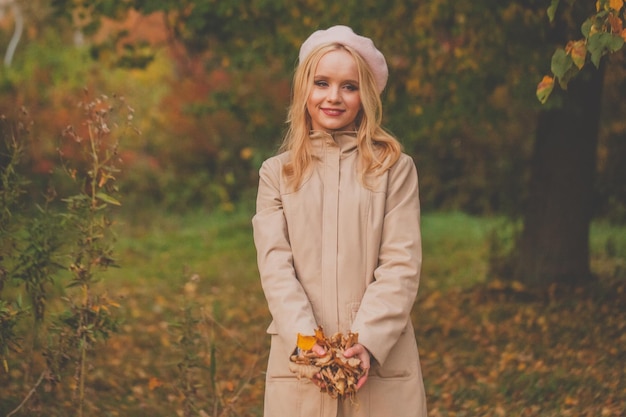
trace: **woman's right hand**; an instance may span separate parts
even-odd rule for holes
[[[317,356],[322,357],[326,355],[327,353],[325,349],[320,345],[316,343],[311,349]],[[321,377],[321,376],[318,372],[311,380],[313,383],[321,389],[325,386],[325,384]]]

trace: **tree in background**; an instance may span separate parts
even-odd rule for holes
[[[597,1],[595,13],[593,2],[566,2],[561,6],[567,9],[558,13],[555,20],[555,11],[558,1],[553,1],[548,13],[554,23],[548,40],[552,43],[567,45],[565,49],[556,49],[551,66],[554,77],[546,76],[538,88],[537,96],[544,103],[552,91],[556,79],[566,93],[554,98],[557,102],[548,107],[539,114],[528,201],[525,211],[523,232],[521,236],[516,274],[519,279],[530,284],[544,284],[553,282],[576,283],[591,280],[589,257],[589,235],[591,222],[594,212],[596,164],[603,88],[607,53],[621,50],[625,35],[622,18],[623,1]],[[581,30],[577,24],[584,21]],[[594,64],[585,66],[587,60]],[[578,39],[582,32],[584,39]]]

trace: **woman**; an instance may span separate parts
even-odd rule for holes
[[[400,143],[381,127],[382,111],[380,95],[386,84],[388,73],[385,58],[370,39],[358,35],[345,25],[314,32],[302,45],[293,84],[293,95],[288,117],[289,127],[279,154],[265,161],[261,169],[256,213],[253,219],[254,236],[262,285],[273,320],[268,329],[271,345],[266,380],[265,417],[329,416],[426,417],[426,403],[418,352],[410,315],[418,288],[421,263],[418,182],[414,160],[402,153]],[[289,371],[289,357],[295,348],[298,333],[309,336],[320,326],[326,334],[354,332],[360,342],[346,351],[345,356],[359,358],[365,373],[358,383],[355,401],[335,399],[321,392],[319,378],[300,380]],[[320,356],[326,354],[320,345],[312,349]]]

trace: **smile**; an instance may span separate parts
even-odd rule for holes
[[[339,116],[343,114],[344,112],[344,110],[339,109],[321,108],[321,111],[325,114],[329,116]]]

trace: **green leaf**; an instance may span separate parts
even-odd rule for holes
[[[602,57],[607,54],[619,51],[624,45],[624,40],[621,36],[603,32],[604,33],[598,33],[591,36],[588,41],[588,49],[591,55],[591,61],[598,69]]]
[[[625,41],[621,36],[617,35],[612,35],[611,38],[612,38],[610,44],[609,43],[609,48],[611,52],[616,52],[620,50],[624,45]]]
[[[596,67],[599,67],[601,58],[610,51],[611,53],[622,48],[624,42],[621,37],[614,36],[609,33],[601,32],[603,33],[597,33],[588,38],[588,49],[591,55],[591,61]],[[618,39],[613,38],[620,38]]]
[[[557,78],[561,79],[571,68],[574,64],[572,58],[568,55],[564,49],[558,48],[553,55],[551,63],[551,69],[553,73]]]
[[[555,14],[558,7],[559,3],[560,0],[552,0],[550,5],[547,10],[547,12],[550,22],[553,22],[555,18]]]
[[[100,200],[106,203],[118,206],[122,206],[120,202],[114,198],[104,193],[100,192],[97,192],[95,196]]]
[[[591,29],[593,25],[593,21],[589,18],[586,20],[585,20],[581,26],[581,32],[582,34],[586,39],[589,38],[590,32],[591,34]]]
[[[563,90],[567,90],[569,82],[581,71],[575,65],[571,65],[570,67],[564,75],[558,80],[560,86]]]

